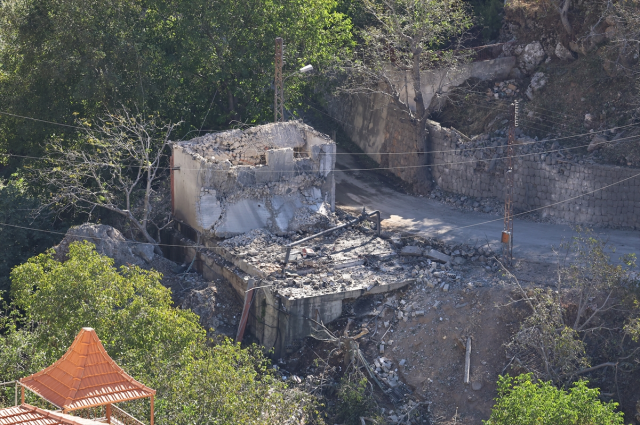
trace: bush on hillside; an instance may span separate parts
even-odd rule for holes
[[[555,387],[549,382],[532,382],[532,374],[524,374],[516,377],[500,376],[498,383],[498,395],[489,420],[483,421],[484,425],[601,425],[624,425],[623,413],[615,411],[618,404],[613,402],[604,403],[599,400],[599,390],[587,388],[587,381],[578,381],[567,391]]]
[[[244,349],[227,339],[216,343],[208,341],[195,313],[173,307],[170,290],[160,284],[161,274],[154,271],[146,271],[134,266],[115,269],[112,259],[98,254],[92,244],[86,242],[72,242],[66,262],[55,261],[51,252],[39,255],[14,269],[11,274],[13,303],[0,318],[0,380],[7,381],[23,377],[51,364],[65,352],[82,326],[94,328],[110,356],[133,377],[156,390],[156,424],[259,424],[314,423],[310,418],[313,399],[305,393],[288,388],[276,375],[261,350],[255,346]],[[132,402],[126,409],[139,418],[149,417],[148,404]]]

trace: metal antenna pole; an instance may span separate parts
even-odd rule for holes
[[[518,102],[516,101],[511,105],[512,113],[512,118],[508,134],[507,157],[507,165],[505,175],[505,184],[504,229],[502,233],[503,253],[503,259],[505,263],[511,263],[512,259],[513,237],[513,203],[514,181],[514,156],[515,130],[518,125],[517,116],[518,118]]]
[[[283,68],[283,40],[280,36],[275,39],[275,83],[274,81],[275,89],[274,114],[274,122],[284,122],[284,92],[282,72]]]

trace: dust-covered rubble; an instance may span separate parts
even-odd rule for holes
[[[219,246],[261,271],[267,284],[271,286],[273,291],[290,299],[301,298],[317,295],[356,290],[368,291],[379,285],[387,285],[404,281],[415,282],[445,291],[459,285],[462,274],[460,268],[468,261],[484,262],[494,271],[496,266],[490,259],[494,254],[484,246],[474,247],[464,245],[446,246],[434,240],[430,242],[412,237],[382,232],[382,237],[377,237],[376,232],[365,225],[340,229],[291,249],[288,263],[283,272],[286,245],[309,235],[304,233],[293,239],[275,235],[264,229],[258,229],[220,242]],[[353,218],[342,212],[338,225]]]

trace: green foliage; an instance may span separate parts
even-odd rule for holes
[[[347,425],[358,425],[361,423],[359,418],[373,416],[377,411],[377,407],[370,394],[370,390],[368,380],[364,377],[357,373],[352,375],[345,375],[342,379],[338,391],[339,404],[336,419]]]
[[[574,380],[594,363],[620,362],[630,358],[638,359],[635,348],[628,340],[625,344],[626,333],[636,342],[640,333],[640,307],[637,274],[633,272],[635,261],[635,254],[621,256],[615,264],[610,257],[616,250],[606,242],[596,237],[589,230],[578,228],[578,234],[563,246],[566,250],[565,264],[560,265],[556,290],[538,288],[525,291],[520,286],[520,294],[531,310],[530,315],[524,319],[518,331],[507,345],[510,354],[520,359],[522,365],[528,370],[534,371],[536,379],[551,380],[557,384],[566,384]],[[623,324],[625,329],[617,335],[611,331],[620,329]],[[609,314],[615,308],[619,314]]]
[[[613,402],[603,403],[598,398],[600,390],[587,388],[587,381],[577,381],[569,391],[562,390],[555,387],[549,382],[533,382],[531,374],[524,374],[514,378],[500,376],[498,383],[498,395],[489,420],[483,421],[483,425],[583,425],[624,424],[623,413],[614,411],[618,404]]]
[[[519,331],[514,335],[512,340],[506,347],[513,353],[535,353],[539,364],[535,369],[540,370],[538,378],[552,379],[556,382],[563,382],[568,377],[572,377],[574,372],[590,366],[585,351],[585,344],[577,331],[565,324],[564,313],[559,295],[551,290],[544,291],[537,289],[532,293],[529,301],[533,311],[523,322]]]
[[[39,337],[38,350],[46,353],[51,358],[56,358],[63,354],[82,327],[93,327],[114,359],[125,361],[129,358],[143,359],[148,353],[160,350],[169,357],[180,356],[184,351],[204,341],[204,330],[199,326],[197,316],[191,312],[172,308],[171,292],[160,283],[161,275],[157,272],[143,270],[137,267],[124,267],[118,270],[113,267],[113,260],[96,252],[92,243],[70,244],[68,260],[62,263],[55,260],[50,253],[41,254],[13,270],[11,294],[15,304],[23,313],[28,322],[42,328]]]
[[[0,339],[0,380],[10,380],[25,376],[50,364],[65,352],[80,328],[88,326],[95,329],[110,356],[132,376],[156,390],[156,424],[265,424],[282,423],[305,416],[314,404],[310,396],[287,388],[274,374],[262,352],[255,346],[245,349],[225,339],[211,346],[194,313],[172,307],[170,290],[161,285],[159,273],[134,267],[114,268],[112,260],[95,252],[92,243],[76,243],[70,245],[66,261],[58,262],[50,252],[34,257],[11,273],[14,304],[1,323],[3,327]],[[125,408],[139,418],[148,417],[148,404],[131,402]]]
[[[0,239],[2,243],[0,247],[0,291],[9,291],[9,273],[13,267],[42,252],[59,241],[61,236],[56,234],[34,231],[26,228],[52,229],[53,219],[50,214],[44,213],[36,217],[31,215],[40,205],[37,199],[29,195],[26,184],[23,179],[14,178],[6,183],[0,182],[0,224],[6,224],[19,227],[0,226]],[[60,232],[66,231],[63,227]]]
[[[485,42],[486,41],[494,40],[497,37],[502,26],[504,5],[504,0],[469,0],[469,1],[478,20],[478,23],[481,28],[481,34]]]
[[[282,36],[286,44],[286,73],[310,62],[318,70],[347,53],[352,46],[350,20],[336,10],[336,0],[173,0],[169,1],[151,0],[8,0],[0,3],[0,99],[2,109],[17,114],[74,125],[74,114],[90,119],[123,106],[143,112],[156,111],[162,120],[184,121],[183,134],[200,129],[227,127],[231,120],[253,123],[272,119],[273,56],[275,36]],[[36,154],[51,135],[73,130],[4,116],[0,124],[0,150],[8,149],[14,153]],[[313,79],[296,78],[287,81],[287,99],[293,101],[313,84]]]

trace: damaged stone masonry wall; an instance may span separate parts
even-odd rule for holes
[[[470,141],[461,137],[454,129],[443,128],[436,122],[427,122],[428,138],[420,145],[415,139],[415,124],[381,95],[359,95],[337,98],[330,102],[329,112],[341,125],[354,142],[382,167],[394,167],[390,171],[406,182],[412,184],[415,192],[420,193],[425,177],[426,154],[394,155],[390,153],[434,151],[432,175],[440,189],[470,197],[504,199],[504,161],[500,159],[505,155],[506,137],[481,135]],[[541,216],[564,222],[603,226],[640,228],[640,179],[629,178],[637,174],[638,170],[615,166],[580,163],[569,155],[561,153],[551,142],[537,141],[522,135],[517,140],[515,171],[514,205],[516,212],[544,208],[536,212]],[[518,58],[517,65],[507,74],[530,72],[545,56],[538,42],[525,46]],[[582,197],[586,193],[628,178],[630,179],[606,189]],[[531,93],[535,92],[534,80],[541,79],[537,72],[532,79]],[[554,205],[574,197],[579,198]],[[612,142],[620,135],[612,135]],[[556,151],[546,154],[542,151]]]
[[[229,237],[241,234],[257,228],[265,228],[277,234],[285,234],[314,227],[327,218],[327,213],[335,209],[335,185],[333,171],[335,163],[335,143],[327,136],[300,122],[293,121],[259,126],[242,131],[233,130],[215,134],[209,134],[188,141],[173,143],[172,199],[175,217],[206,236]]]
[[[538,141],[522,136],[516,139],[514,187],[514,205],[516,210],[527,211],[551,205],[537,212],[544,217],[550,216],[556,219],[569,222],[611,226],[640,227],[640,180],[631,177],[638,173],[637,169],[591,164],[579,164],[559,152],[543,153],[553,148],[551,142]],[[505,161],[501,159],[505,155],[507,138],[479,137],[471,141],[464,140],[453,130],[440,127],[437,123],[431,122],[429,128],[434,151],[444,151],[435,154],[434,179],[443,190],[473,197],[493,197],[504,199],[504,185]],[[630,179],[609,188],[585,196],[581,195],[628,178]],[[578,196],[582,197],[567,202],[557,203]]]
[[[369,95],[364,93],[351,96],[345,95],[328,99],[328,113],[340,123],[347,134],[358,146],[374,160],[404,181],[413,185],[415,190],[419,192],[426,179],[425,166],[427,159],[425,154],[396,155],[395,152],[422,152],[426,150],[423,142],[416,139],[416,125],[407,112],[400,109],[388,96],[378,93]],[[436,94],[441,92],[445,93],[470,78],[476,78],[481,80],[506,78],[516,63],[515,57],[503,57],[496,59],[476,62],[445,70],[421,71],[422,91],[426,108],[438,99]],[[411,75],[397,74],[394,79],[404,82],[398,85],[402,101],[408,104],[411,109],[416,110]]]

